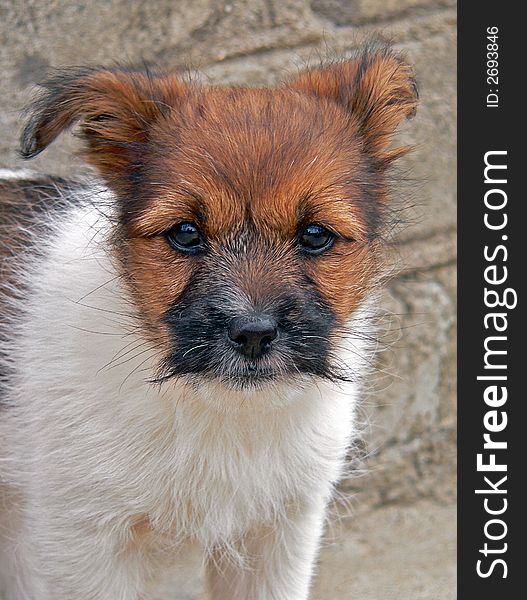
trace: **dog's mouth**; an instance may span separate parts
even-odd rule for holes
[[[286,378],[288,374],[281,371],[268,365],[264,365],[257,361],[246,361],[245,365],[224,373],[219,377],[225,385],[238,389],[243,388],[249,388],[262,387],[267,384]]]
[[[283,338],[267,351],[256,358],[241,354],[229,346],[221,343],[183,346],[175,345],[172,351],[161,364],[153,382],[158,383],[178,379],[199,385],[203,383],[220,383],[227,388],[239,390],[261,389],[271,385],[301,383],[314,379],[320,380],[341,381],[348,378],[346,373],[332,359],[332,352],[320,352],[320,344],[311,345],[304,343],[295,344],[292,340],[288,345]]]
[[[200,368],[189,368],[188,364],[182,365],[170,357],[164,361],[154,382],[159,383],[172,379],[182,378],[192,382],[215,381],[220,382],[227,387],[239,390],[261,388],[269,384],[284,380],[291,379],[293,370],[284,368],[283,364],[272,364],[276,362],[269,358],[252,360],[240,358],[236,359],[218,356],[216,361],[207,364],[203,363]]]

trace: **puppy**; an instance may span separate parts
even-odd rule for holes
[[[22,136],[22,155],[28,159],[40,153],[64,131],[77,123],[84,145],[84,158],[101,176],[96,181],[78,182],[36,176],[4,177],[0,186],[2,281],[0,451],[0,575],[6,600],[149,600],[161,577],[176,570],[194,546],[203,552],[208,597],[215,600],[307,600],[327,505],[354,431],[354,408],[368,357],[372,303],[382,270],[381,235],[387,204],[386,168],[409,149],[389,146],[394,129],[416,109],[416,89],[409,67],[385,47],[366,47],[353,58],[305,71],[276,88],[210,87],[149,71],[86,68],[67,70],[48,79]]]

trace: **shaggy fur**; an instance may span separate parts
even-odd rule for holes
[[[102,180],[83,184],[9,177],[2,184],[2,281],[0,285],[3,390],[0,423],[0,582],[8,600],[149,600],[159,579],[176,570],[194,546],[203,553],[208,593],[213,600],[307,600],[325,511],[354,431],[354,408],[371,351],[371,306],[382,268],[379,237],[387,205],[386,168],[408,148],[389,148],[389,138],[399,123],[415,111],[416,92],[409,68],[387,48],[364,49],[356,58],[305,72],[276,89],[206,88],[166,75],[126,70],[74,69],[52,77],[34,108],[22,140],[22,154],[28,158],[42,151],[65,129],[79,122],[87,161],[97,168]],[[252,322],[262,316],[276,324],[276,336],[259,356],[246,356],[225,332],[239,315]],[[202,243],[192,253],[169,242],[180,223],[193,223]],[[323,228],[329,242],[319,253],[301,244],[312,223]]]

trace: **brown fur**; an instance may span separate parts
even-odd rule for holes
[[[163,316],[182,293],[203,259],[180,256],[169,247],[162,235],[178,222],[194,221],[217,254],[237,236],[248,235],[246,243],[262,250],[253,254],[253,268],[236,272],[237,286],[249,288],[254,295],[274,287],[276,278],[289,278],[300,286],[299,273],[313,281],[339,321],[345,321],[368,292],[378,267],[378,235],[386,200],[384,172],[389,163],[409,148],[389,149],[389,141],[397,125],[416,110],[416,90],[409,68],[386,48],[368,49],[356,58],[304,72],[279,88],[267,89],[203,87],[184,83],[174,76],[161,76],[124,71],[90,70],[56,78],[49,83],[50,91],[25,132],[24,153],[30,157],[45,148],[63,129],[81,120],[82,134],[87,144],[85,154],[117,194],[121,203],[122,244],[119,250],[127,279],[152,330],[164,336]],[[294,241],[301,228],[313,222],[324,226],[339,235],[335,245],[321,256],[301,259],[293,252]],[[269,252],[276,252],[278,271],[270,263]]]

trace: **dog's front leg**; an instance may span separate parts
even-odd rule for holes
[[[145,566],[142,558],[133,545],[127,543],[125,534],[109,528],[100,528],[87,522],[77,523],[66,515],[53,515],[47,513],[45,520],[32,524],[28,542],[22,559],[26,564],[24,571],[24,580],[21,584],[23,592],[19,596],[15,596],[16,600],[120,600],[142,600],[145,587]]]
[[[236,548],[236,552],[225,550],[217,550],[210,559],[207,568],[207,590],[209,600],[307,600],[309,592],[314,564],[323,527],[325,508],[325,502],[322,501],[288,511],[287,516],[282,517],[271,527],[263,527],[247,533]]]

